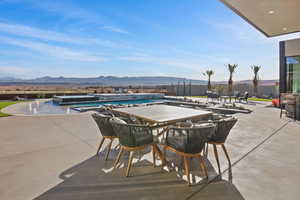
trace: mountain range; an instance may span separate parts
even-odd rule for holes
[[[152,86],[155,85],[162,85],[179,84],[177,83],[183,84],[184,80],[188,85],[190,82],[194,85],[200,85],[207,84],[207,80],[200,80],[181,78],[177,77],[157,76],[143,76],[129,77],[103,76],[87,78],[65,77],[62,76],[58,77],[54,77],[46,76],[38,78],[30,79],[21,79],[10,77],[0,77],[0,84],[3,85],[10,84],[8,85],[17,84],[64,84],[87,85],[104,85],[111,86],[146,85]],[[274,85],[278,80],[262,80],[259,82],[263,85]],[[237,82],[247,84],[252,84],[252,80],[246,80]],[[220,81],[218,82],[211,82],[214,84],[226,84],[226,81]]]

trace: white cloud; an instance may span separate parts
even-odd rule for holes
[[[100,14],[99,12],[95,12],[91,10],[87,10],[69,2],[57,0],[45,0],[41,1],[35,0],[29,0],[25,1],[17,0],[6,0],[2,2],[5,3],[18,3],[27,4],[34,8],[48,12],[48,13],[61,16],[65,20],[76,20],[76,23],[82,26],[83,24],[87,24],[91,26],[90,24],[98,25],[101,24],[110,24],[112,23],[110,19],[105,16]],[[113,32],[124,34],[129,34],[129,32],[125,30],[115,26],[103,26],[102,29]],[[60,39],[62,35],[53,34],[55,35],[52,37],[58,36]],[[45,34],[48,36],[50,35],[48,33],[52,34],[49,32]]]
[[[57,32],[53,31],[45,30],[28,26],[13,24],[1,23],[0,21],[0,32],[8,33],[14,35],[33,38],[48,41],[52,41],[66,43],[81,45],[98,45],[113,48],[126,48],[130,47],[128,45],[124,45],[118,42],[118,43],[113,42],[109,40],[102,40],[97,38],[81,37],[75,37],[71,35]]]
[[[29,40],[23,40],[15,39],[7,37],[1,37],[0,35],[0,42],[8,44],[25,48],[40,52],[41,53],[69,60],[83,61],[92,62],[102,62],[108,60],[105,58],[103,58],[99,56],[85,52],[79,51],[75,51],[68,48],[52,45],[46,44],[46,43],[27,41]]]
[[[6,76],[10,75],[8,76],[13,75],[24,75],[24,74],[29,72],[30,70],[26,68],[14,66],[0,66],[0,71],[2,75],[8,75]]]
[[[115,27],[111,26],[103,26],[102,29],[113,32],[124,34],[129,34],[129,32],[125,30]]]
[[[201,66],[201,65],[198,61],[194,62],[190,60],[182,59],[168,58],[164,58],[159,56],[155,56],[143,54],[135,54],[135,55],[119,57],[120,60],[123,60],[133,62],[137,62],[152,63],[162,65],[170,66],[180,68],[184,68],[192,70],[196,70],[198,71]]]
[[[197,73],[211,67],[222,66],[223,68],[224,63],[229,63],[230,59],[221,55],[198,55],[197,57],[193,55],[194,56],[181,57],[173,55],[169,56],[156,55],[150,54],[140,53],[136,53],[132,55],[119,57],[120,60],[123,60],[133,62],[151,63],[156,64],[175,67],[179,69],[183,69],[190,70]]]

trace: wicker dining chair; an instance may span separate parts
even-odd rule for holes
[[[188,181],[188,185],[191,186],[190,175],[189,158],[196,157],[200,158],[200,165],[207,179],[208,179],[208,174],[206,166],[201,153],[203,150],[208,137],[214,132],[215,128],[214,124],[209,123],[204,126],[194,127],[170,127],[166,134],[166,138],[165,142],[164,149],[174,152],[179,155],[183,157],[184,161],[185,171]]]
[[[214,134],[208,139],[206,152],[206,156],[208,156],[208,148],[209,144],[213,145],[214,152],[215,158],[217,162],[219,174],[221,175],[221,171],[218,153],[217,148],[217,146],[221,146],[223,150],[228,161],[228,163],[230,171],[231,173],[231,163],[230,158],[228,154],[227,150],[225,146],[225,142],[231,130],[236,123],[237,122],[237,118],[235,117],[229,117],[222,119],[214,121],[214,122],[216,125],[216,130]]]
[[[118,137],[113,129],[111,124],[109,120],[111,119],[111,116],[104,115],[96,113],[95,112],[92,116],[96,123],[99,129],[102,136],[96,155],[98,155],[105,140],[108,139],[110,140],[108,146],[105,156],[105,160],[107,160],[108,157],[110,152],[113,141]]]
[[[284,112],[286,115],[287,116],[293,118],[295,121],[297,117],[297,97],[290,93],[282,93],[281,92],[279,101],[280,103],[280,117],[281,119]]]
[[[115,161],[114,165],[114,169],[116,168],[119,162],[121,157],[124,150],[130,152],[126,173],[126,177],[128,177],[129,176],[133,158],[135,152],[146,148],[150,146],[152,146],[153,156],[153,164],[155,168],[155,157],[157,152],[161,158],[162,154],[161,152],[156,145],[154,141],[154,139],[151,126],[146,125],[132,124],[128,124],[124,122],[120,122],[120,121],[117,122],[112,119],[111,118],[111,123],[114,130],[117,133],[121,147],[118,155]]]

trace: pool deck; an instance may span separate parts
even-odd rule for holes
[[[220,150],[221,165],[224,172],[222,180],[216,179],[216,166],[211,147],[207,163],[209,167],[210,184],[201,183],[188,188],[177,171],[168,172],[162,171],[159,167],[153,168],[148,158],[143,159],[132,168],[132,177],[125,178],[123,168],[111,172],[111,165],[118,151],[113,151],[108,161],[103,161],[103,150],[100,157],[95,155],[99,140],[99,132],[89,113],[69,115],[41,116],[16,116],[0,118],[0,200],[48,199],[168,199],[226,199],[231,200],[254,199],[259,200],[299,199],[300,171],[300,139],[299,134],[300,126],[299,122],[291,121],[285,118],[279,120],[279,110],[266,106],[266,103],[245,105],[254,111],[250,114],[235,114],[240,119],[229,136],[227,143],[228,150],[233,164],[233,183],[229,182],[227,178],[227,163]]]

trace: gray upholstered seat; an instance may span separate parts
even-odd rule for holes
[[[204,147],[204,146],[208,139],[208,137],[212,135],[215,129],[214,125],[210,123],[211,124],[207,124],[204,126],[199,126],[187,128],[185,127],[183,128],[171,127],[167,133],[166,138],[166,145],[167,145],[175,149],[180,152],[191,154],[193,154],[200,153]]]
[[[119,138],[119,141],[121,145],[121,149],[116,159],[114,166],[114,168],[116,168],[121,156],[123,151],[129,151],[130,153],[127,170],[126,172],[126,176],[129,176],[130,169],[132,164],[133,156],[135,151],[141,150],[149,146],[152,146],[153,156],[153,163],[155,167],[155,156],[157,152],[159,156],[160,156],[164,164],[164,159],[159,149],[154,141],[154,140],[151,127],[147,125],[129,124],[122,123],[112,120],[111,119],[112,126],[114,130],[117,134]]]
[[[112,122],[112,126],[114,130],[117,134],[118,135],[120,144],[127,147],[138,147],[144,145],[151,144],[153,141],[153,137],[152,130],[149,126],[145,125],[130,124],[118,123],[111,121]]]
[[[109,153],[111,149],[111,146],[113,142],[113,140],[117,138],[117,136],[111,125],[110,121],[111,117],[109,116],[97,113],[93,113],[92,116],[96,123],[99,129],[102,136],[102,138],[101,140],[96,154],[98,155],[103,144],[105,140],[105,139],[109,139],[110,141],[108,145],[107,151],[105,155],[105,160],[107,160]]]
[[[216,130],[213,135],[209,138],[208,142],[220,143],[224,143],[226,140],[231,130],[236,123],[237,122],[237,118],[233,117],[229,117],[218,120],[215,120],[214,122],[216,125]]]
[[[215,125],[211,123],[207,123],[207,124],[199,126],[193,127],[170,127],[166,134],[166,138],[164,148],[168,150],[172,151],[184,157],[185,171],[186,175],[188,179],[188,185],[191,185],[190,179],[189,164],[189,160],[186,158],[193,157],[198,157],[200,160],[200,165],[206,176],[208,179],[208,173],[203,159],[201,154],[205,146],[208,137],[213,133],[215,129]]]
[[[92,116],[96,123],[103,137],[104,136],[117,136],[114,130],[113,129],[111,124],[109,120],[111,119],[111,117],[106,115],[95,113],[91,115]]]
[[[229,174],[229,181],[233,180],[232,179],[231,163],[230,158],[228,154],[227,150],[225,146],[225,142],[232,128],[233,128],[237,121],[237,118],[233,117],[226,117],[226,118],[218,120],[213,121],[216,125],[216,130],[212,136],[208,139],[208,144],[212,144],[214,149],[214,153],[217,163],[220,176],[222,174],[221,171],[219,159],[218,155],[217,146],[221,146],[225,154],[228,161],[229,169],[228,176]],[[206,152],[206,156],[208,156],[208,146],[207,144]]]

